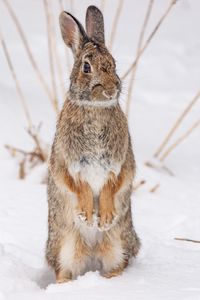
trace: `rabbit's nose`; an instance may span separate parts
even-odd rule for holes
[[[116,97],[118,92],[118,90],[113,90],[115,91],[112,90],[110,91],[103,91],[102,94],[108,99],[112,99]]]

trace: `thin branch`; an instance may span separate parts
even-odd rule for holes
[[[175,240],[184,241],[196,243],[200,243],[200,240],[196,240],[184,238],[179,238],[178,237],[174,238]]]
[[[52,104],[53,104],[53,102],[52,95],[47,83],[46,82],[44,76],[43,76],[41,71],[38,66],[32,52],[28,42],[23,31],[18,19],[15,13],[8,0],[3,0],[6,7],[18,31],[23,43],[28,55],[29,59],[34,70],[39,80],[49,99]]]
[[[3,51],[5,55],[11,75],[15,83],[16,88],[24,113],[29,127],[31,128],[33,124],[31,118],[28,107],[24,96],[21,89],[14,67],[9,54],[7,46],[0,30],[0,39],[3,49]]]
[[[38,136],[38,132],[40,128],[39,126],[38,129],[38,130],[34,132],[34,129],[28,129],[27,133],[28,131],[28,133],[31,137],[35,143],[37,151],[40,155],[40,157],[42,161],[46,161],[47,157],[46,153],[43,150],[40,144],[40,141]]]
[[[149,2],[145,16],[143,24],[141,30],[138,42],[137,50],[136,55],[135,69],[134,67],[132,70],[131,78],[129,84],[127,101],[126,106],[126,114],[128,118],[128,116],[130,109],[131,97],[133,89],[134,81],[136,72],[139,62],[139,58],[140,58],[139,54],[141,51],[141,49],[145,32],[146,29],[148,24],[149,19],[151,14],[154,1],[155,0],[149,0]]]
[[[60,10],[62,11],[66,10],[64,8],[64,5],[63,0],[59,0]]]
[[[105,5],[106,1],[105,0],[101,0],[100,9],[102,12],[103,14],[105,10]]]
[[[160,187],[160,183],[158,183],[152,187],[149,191],[151,193],[155,193],[158,188]]]
[[[74,1],[72,0],[70,0],[70,10],[72,14],[73,14],[75,10],[74,9]]]
[[[162,24],[163,22],[166,18],[171,10],[173,6],[179,0],[171,0],[171,1],[167,9],[160,19],[155,27],[147,39],[144,45],[141,49],[138,56],[141,57],[144,52],[149,45],[152,39],[155,35],[158,30]],[[128,76],[131,71],[131,70],[135,68],[136,62],[138,58],[137,56],[136,59],[134,61],[122,77],[121,79],[123,80]]]
[[[135,191],[139,189],[140,187],[146,183],[146,180],[140,180],[138,183],[133,185],[133,191]]]
[[[50,25],[51,25],[49,29],[51,29],[50,35],[51,35],[52,53],[53,57],[54,56],[58,72],[58,74],[61,90],[63,98],[65,97],[65,92],[63,78],[63,74],[61,65],[60,58],[58,54],[56,42],[56,34],[54,24],[53,12],[52,10],[51,1],[50,1],[46,3],[48,3],[49,15],[49,19]]]
[[[200,124],[200,119],[194,123],[184,134],[180,137],[169,147],[168,148],[161,157],[160,160],[162,163],[166,157],[181,143],[193,132],[193,130],[197,128]]]
[[[185,117],[187,115],[194,105],[198,100],[200,96],[200,89],[197,94],[195,96],[189,103],[180,115],[170,130],[167,135],[164,139],[160,146],[158,148],[154,155],[154,157],[158,157],[164,148],[171,138],[174,133],[180,125],[183,120]]]
[[[170,169],[163,165],[160,165],[162,166],[153,163],[149,161],[146,161],[145,164],[147,167],[154,169],[160,172],[164,172],[171,176],[174,176],[174,174]]]
[[[19,179],[24,179],[26,175],[25,171],[26,157],[25,157],[20,161],[19,166]]]
[[[114,19],[112,26],[111,34],[109,44],[108,42],[108,47],[110,50],[111,52],[113,44],[115,36],[117,29],[117,25],[119,21],[120,15],[122,11],[123,3],[124,5],[124,0],[118,0],[118,6],[115,14]]]
[[[69,73],[71,69],[70,63],[70,59],[68,49],[67,50],[65,46],[64,50],[66,62],[66,65],[67,67]],[[64,5],[63,0],[59,0],[60,8],[60,10],[61,12],[65,10],[65,9]]]
[[[36,157],[43,161],[44,160],[40,158],[42,158],[40,154],[41,153],[39,153],[35,151],[26,151],[22,149],[8,145],[6,143],[5,147],[10,153],[13,156],[17,155],[15,154],[17,153],[21,154],[26,157],[27,156]]]
[[[48,47],[49,55],[49,62],[50,66],[51,80],[53,92],[53,102],[54,108],[58,113],[58,109],[57,92],[56,87],[55,72],[53,60],[53,56],[52,35],[52,26],[50,13],[48,0],[43,0],[45,13],[46,17],[47,29]]]

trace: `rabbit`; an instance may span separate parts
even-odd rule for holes
[[[126,117],[119,105],[119,100],[121,89],[121,83],[116,71],[115,62],[105,45],[103,16],[100,10],[94,6],[88,6],[86,14],[86,31],[74,16],[64,10],[60,15],[60,26],[63,39],[66,45],[73,51],[74,63],[70,78],[70,86],[61,112],[58,118],[56,130],[48,165],[49,172],[47,189],[49,210],[48,219],[48,238],[46,248],[46,257],[48,264],[55,270],[56,283],[63,283],[74,279],[88,271],[99,271],[101,275],[110,278],[121,274],[128,265],[131,258],[136,256],[140,247],[140,241],[133,227],[130,196],[132,192],[132,186],[136,167]]]

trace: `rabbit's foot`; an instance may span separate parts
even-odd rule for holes
[[[103,277],[110,278],[118,276],[122,274],[124,269],[125,268],[118,267],[120,268],[117,268],[106,273],[102,274]]]
[[[100,275],[104,276],[102,277],[110,278],[118,276],[122,274],[124,270],[128,265],[128,260],[124,260],[121,264],[114,268],[109,271],[107,271]]]
[[[66,272],[63,270],[60,270],[56,271],[56,283],[61,284],[61,283],[65,283],[71,281],[72,277],[71,273],[70,272]]]

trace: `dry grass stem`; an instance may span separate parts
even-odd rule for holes
[[[174,173],[167,167],[163,165],[161,165],[161,166],[151,162],[147,161],[146,163],[145,161],[145,165],[150,168],[154,169],[160,172],[163,172],[171,176],[174,176]]]
[[[36,152],[39,153],[40,158],[43,162],[47,160],[47,155],[43,149],[41,145],[41,143],[39,137],[39,132],[41,127],[41,123],[38,127],[39,128],[32,128],[27,130],[28,133],[33,140],[36,146]]]
[[[100,9],[102,12],[103,14],[105,10],[105,5],[106,1],[105,0],[101,0]]]
[[[39,132],[41,128],[41,124],[40,123],[38,127],[32,127],[27,129],[27,132],[28,134],[31,138],[32,139],[35,146],[33,151],[28,151],[18,148],[9,145],[5,145],[6,149],[10,152],[12,156],[16,156],[17,153],[26,156],[37,157],[41,162],[45,162],[47,159],[47,152],[45,148],[45,151],[41,145],[41,142],[39,136]]]
[[[43,157],[44,156],[42,156],[36,151],[26,151],[22,149],[15,147],[6,144],[5,147],[9,152],[11,155],[11,156],[15,157],[18,154],[20,154],[25,157],[31,157],[31,158],[35,157],[43,162],[44,162]]]
[[[150,189],[149,192],[151,193],[155,193],[160,186],[159,182],[158,184],[157,184]]]
[[[19,179],[24,179],[26,175],[25,169],[26,159],[27,158],[23,158],[19,164]]]
[[[117,29],[117,26],[119,21],[120,15],[122,11],[123,3],[124,5],[124,0],[118,0],[118,5],[114,18],[111,31],[110,40],[108,44],[108,47],[111,52],[113,44]]]
[[[70,0],[70,10],[72,14],[75,12],[74,3],[74,1],[72,0]]]
[[[59,81],[60,82],[61,92],[64,99],[65,96],[65,91],[64,86],[63,75],[62,68],[59,55],[58,54],[57,46],[56,41],[56,33],[54,23],[53,12],[51,4],[51,1],[49,1],[48,4],[50,22],[51,32],[51,37],[52,51],[52,55],[54,56],[57,68]]]
[[[52,87],[53,93],[53,105],[56,112],[58,112],[58,108],[57,93],[56,86],[55,71],[53,59],[53,53],[52,28],[51,16],[49,6],[48,0],[43,0],[45,13],[46,17],[47,29],[48,47],[49,57],[50,70]]]
[[[177,0],[172,0],[169,5],[167,9],[160,19],[155,27],[147,39],[145,43],[141,49],[138,56],[140,58],[149,45],[153,37],[154,37],[158,30],[161,26],[164,20],[166,19],[170,12],[174,4],[176,4]],[[138,58],[137,56],[136,59],[134,61],[122,77],[121,79],[123,80],[129,75],[133,68],[134,70],[136,63],[136,62]]]
[[[47,147],[46,148],[42,147],[41,142],[39,138],[39,131],[41,127],[42,126],[38,126],[38,128],[29,128],[27,131],[33,141],[34,145],[34,147],[32,151],[28,151],[15,147],[9,145],[5,145],[5,147],[13,157],[17,157],[19,160],[19,171],[18,171],[20,179],[24,179],[26,176],[27,171],[32,168],[39,164],[43,163],[48,160],[47,159],[48,154]]]
[[[144,21],[142,25],[141,31],[139,37],[137,49],[136,55],[135,68],[132,69],[132,71],[128,89],[128,93],[126,105],[126,114],[128,118],[128,116],[130,109],[131,97],[133,89],[134,82],[135,76],[139,61],[140,56],[139,55],[140,51],[141,53],[141,49],[145,32],[145,31],[147,27],[148,23],[151,13],[154,1],[155,0],[149,0],[149,2],[145,16]]]
[[[3,0],[6,7],[18,31],[23,43],[28,55],[29,59],[34,70],[43,88],[52,104],[53,104],[53,101],[51,92],[40,69],[37,64],[35,59],[28,42],[23,31],[18,19],[8,0]]]
[[[59,0],[60,10],[62,11],[66,10],[64,8],[64,5],[63,0]]]
[[[69,73],[71,69],[70,63],[69,52],[67,50],[69,49],[66,49],[66,46],[64,49],[66,64],[68,71]],[[59,0],[60,7],[60,11],[64,11],[65,9],[64,5],[63,0]],[[64,92],[64,98],[65,96],[65,90],[63,86]]]
[[[168,148],[164,153],[159,160],[162,162],[163,162],[166,157],[181,143],[193,132],[193,130],[197,128],[200,124],[200,120],[198,120],[180,137],[169,147]]]
[[[138,183],[133,185],[133,191],[136,191],[137,190],[147,182],[144,180],[139,181]]]
[[[31,128],[33,124],[32,123],[31,117],[27,105],[26,101],[21,89],[18,78],[17,77],[16,72],[15,72],[13,64],[11,60],[10,54],[9,54],[7,46],[0,30],[0,40],[2,45],[3,51],[5,55],[11,75],[15,83],[16,88],[24,113],[29,127]]]
[[[184,238],[179,238],[178,237],[174,238],[175,240],[184,241],[196,243],[200,243],[200,240],[196,240]]]
[[[158,148],[154,155],[154,157],[158,157],[163,150],[166,145],[169,141],[174,133],[180,125],[185,117],[189,112],[198,100],[200,96],[200,91],[198,91],[198,92],[195,96],[189,103],[178,118],[175,122],[174,124],[161,144]]]

